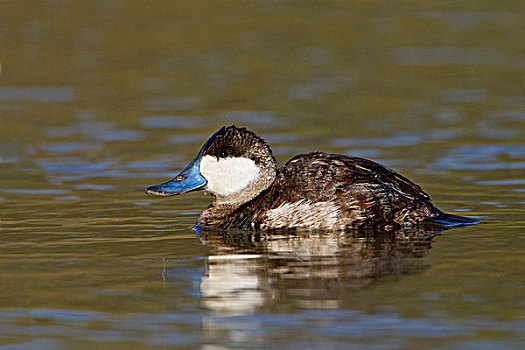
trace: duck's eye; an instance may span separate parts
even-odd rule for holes
[[[221,150],[219,153],[219,157],[224,158],[228,156],[228,152],[224,150]]]

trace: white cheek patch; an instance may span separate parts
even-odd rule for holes
[[[209,192],[219,196],[228,196],[244,189],[251,183],[255,181],[260,176],[260,171],[253,160],[241,157],[217,158],[213,156],[207,155],[202,158],[200,165],[200,173],[207,181],[207,189]]]

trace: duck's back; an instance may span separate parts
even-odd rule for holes
[[[285,228],[302,227],[326,229],[388,227],[418,223],[427,218],[439,215],[439,211],[433,206],[428,195],[417,185],[394,171],[375,162],[362,158],[316,152],[297,156],[279,169],[275,183],[257,198],[239,210],[242,217],[253,216],[250,220],[262,228]]]

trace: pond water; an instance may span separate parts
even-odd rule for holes
[[[240,3],[103,1],[0,2],[0,209],[0,349],[347,349],[516,349],[525,347],[525,93],[524,14],[522,2],[457,1],[453,5],[431,1],[311,2],[244,2]],[[211,200],[200,192],[172,198],[147,198],[143,187],[170,179],[191,160],[207,138],[224,124],[248,126],[269,142],[280,165],[295,154],[316,150],[367,157],[390,166],[421,185],[441,210],[481,219],[483,224],[443,231],[432,240],[393,236],[380,232],[364,235],[318,232],[291,235],[254,235],[244,231],[221,235],[192,229],[199,214]]]

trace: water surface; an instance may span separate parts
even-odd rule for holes
[[[0,121],[0,348],[5,349],[251,349],[344,349],[353,347],[363,349],[516,349],[525,347],[525,175],[524,12],[520,2],[459,1],[452,7],[429,1],[304,3],[276,2],[211,5],[201,1],[147,4],[137,1],[100,1],[39,2],[1,2],[0,7]],[[432,238],[428,234],[346,233],[313,232],[294,235],[268,235],[237,232],[222,235],[191,229],[210,197],[197,192],[174,198],[146,197],[142,188],[171,178],[191,160],[210,134],[231,122],[251,128],[269,142],[280,165],[297,153],[317,150],[362,156],[387,164],[421,185],[441,210],[482,219],[481,225],[444,231]]]

